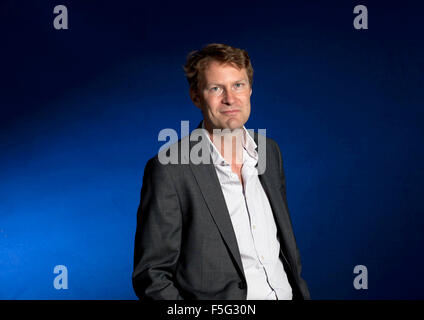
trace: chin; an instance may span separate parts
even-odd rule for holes
[[[227,124],[227,128],[231,130],[239,129],[243,128],[243,126],[245,122],[240,120],[234,120],[227,121],[226,126]]]

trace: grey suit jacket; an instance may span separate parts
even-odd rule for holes
[[[169,300],[192,299],[224,299],[245,300],[247,295],[246,281],[236,238],[217,175],[213,164],[161,164],[156,156],[149,160],[145,168],[137,217],[137,226],[135,240],[134,269],[132,277],[133,287],[137,296],[141,299],[164,299]],[[271,205],[277,227],[281,250],[281,258],[293,291],[293,299],[311,299],[307,285],[301,275],[301,260],[293,231],[286,198],[285,179],[281,154],[277,143],[270,138],[266,138],[266,170],[259,177]],[[189,142],[190,150],[196,142]],[[181,139],[177,144],[181,152]],[[257,133],[254,138],[257,143]],[[260,156],[259,161],[265,161]]]

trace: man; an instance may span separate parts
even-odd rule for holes
[[[258,135],[251,136],[244,126],[250,115],[250,98],[252,91],[253,69],[246,51],[221,44],[211,44],[189,54],[184,70],[190,86],[190,95],[193,102],[202,112],[204,119],[198,128],[203,132],[202,141],[209,146],[206,161],[200,163],[192,161],[175,163],[162,164],[161,155],[169,155],[171,148],[149,160],[145,168],[136,230],[133,281],[134,290],[140,299],[265,299],[270,300],[310,298],[306,283],[301,276],[301,261],[293,232],[287,204],[282,158],[276,141],[264,137],[266,154],[262,155],[258,151]],[[181,154],[183,145],[189,138],[189,150],[195,145],[190,136],[179,141],[176,145]],[[265,164],[265,171],[261,173],[257,170],[260,164]]]

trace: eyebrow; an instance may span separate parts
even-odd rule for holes
[[[214,83],[216,82],[210,82],[212,83],[207,83],[206,86],[216,85],[221,86],[224,84]],[[244,82],[248,82],[248,80],[246,79],[239,79],[241,80],[234,81],[233,84],[236,83],[246,81]]]

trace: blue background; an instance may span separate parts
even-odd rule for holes
[[[267,135],[279,142],[284,158],[288,202],[303,264],[303,276],[309,283],[312,299],[423,299],[424,190],[423,113],[424,75],[422,8],[417,2],[361,1],[265,1],[214,2],[156,1],[145,3],[138,1],[22,1],[2,0],[0,8],[0,299],[136,299],[131,283],[136,216],[144,167],[148,159],[156,154],[163,143],[156,139],[162,128],[180,129],[180,120],[190,120],[190,130],[195,128],[201,119],[200,111],[192,105],[182,67],[188,52],[213,41],[247,49],[252,60],[254,73],[251,117],[246,126],[253,129],[267,128]],[[69,30],[55,30],[53,8],[59,4],[67,5],[69,15]],[[360,3],[368,6],[369,30],[355,30],[353,8]],[[353,268],[360,264],[368,267],[368,290],[355,290]],[[56,290],[53,286],[55,265],[65,265],[68,269],[68,290]]]

